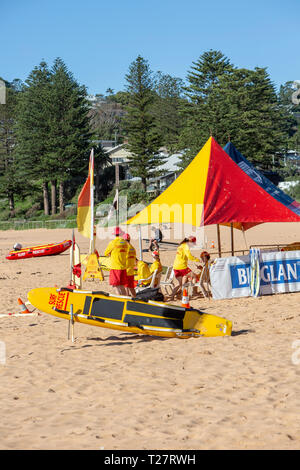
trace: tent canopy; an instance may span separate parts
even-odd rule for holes
[[[260,185],[231,158],[211,136],[204,146],[188,166],[172,184],[150,204],[140,212],[126,222],[129,224],[142,224],[173,223],[188,224],[197,227],[204,225],[221,224],[228,225],[232,223],[235,228],[246,230],[258,224],[268,222],[293,222],[300,221],[300,215],[297,211],[297,203],[293,200],[287,205],[273,195],[271,191],[267,191],[264,186]]]
[[[300,204],[285,193],[268,179],[251,164],[235,147],[231,142],[228,142],[224,148],[225,151],[238,166],[251,178],[261,187],[279,202],[285,206],[297,215],[300,216]]]

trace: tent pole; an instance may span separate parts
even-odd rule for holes
[[[142,244],[142,240],[141,225],[139,225],[139,243],[140,257],[140,261],[143,261],[143,257]]]
[[[221,248],[220,230],[220,227],[218,223],[217,226],[217,233],[218,247],[218,251],[220,259],[222,257]]]
[[[244,229],[242,226],[242,231],[245,244],[246,250],[248,250],[249,249],[247,243]]]
[[[233,257],[234,255],[234,234],[233,229],[234,231],[233,223],[230,224],[231,232],[231,253]]]

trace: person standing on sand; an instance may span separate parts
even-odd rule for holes
[[[110,242],[107,247],[104,253],[104,256],[110,256],[111,262],[111,267],[109,275],[109,283],[113,288],[116,293],[120,295],[126,295],[126,290],[124,286],[126,285],[127,279],[126,269],[127,261],[128,244],[121,236],[122,230],[117,226],[114,231],[115,239]]]
[[[127,277],[126,282],[124,286],[126,290],[127,295],[135,297],[136,295],[134,283],[134,278],[135,270],[134,270],[136,262],[136,252],[135,248],[131,245],[130,240],[130,235],[127,233],[123,235],[124,240],[126,241],[128,246],[127,257],[127,265],[126,263],[127,271]]]
[[[188,265],[188,260],[199,262],[201,261],[192,255],[189,248],[196,244],[196,239],[194,236],[190,236],[184,239],[179,245],[177,249],[175,260],[173,266],[174,274],[176,281],[177,279],[178,284],[173,290],[171,295],[170,300],[174,300],[175,295],[181,290],[183,285],[189,280],[197,282],[196,274],[192,272]]]

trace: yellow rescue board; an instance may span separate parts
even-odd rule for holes
[[[70,308],[73,304],[74,321],[94,326],[119,330],[138,334],[155,335],[153,336],[188,338],[194,336],[214,337],[219,336],[231,336],[232,324],[229,320],[213,315],[207,314],[195,309],[188,309],[160,302],[149,301],[145,302],[126,297],[116,297],[103,292],[73,291],[71,289],[50,287],[51,288],[38,288],[31,290],[28,294],[28,301],[39,310],[58,317],[70,320]]]

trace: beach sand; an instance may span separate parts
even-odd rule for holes
[[[125,333],[83,325],[75,325],[75,344],[67,339],[68,322],[43,313],[39,316],[23,318],[0,317],[0,345],[6,349],[6,361],[0,365],[0,394],[1,400],[0,449],[148,449],[164,450],[171,449],[300,449],[300,363],[300,293],[217,301],[198,298],[190,300],[193,306],[233,321],[233,336],[218,338],[165,339]],[[27,293],[33,288],[57,285],[66,286],[69,280],[69,251],[57,256],[15,261],[7,261],[5,257],[16,241],[24,246],[62,241],[71,238],[71,229],[46,230],[38,229],[25,231],[0,231],[0,258],[1,314],[20,311],[17,299],[27,300]],[[263,224],[246,232],[247,244],[292,243],[300,240],[299,224]],[[104,282],[86,281],[83,288],[110,291],[106,276]],[[222,250],[230,250],[230,229],[222,226]],[[216,240],[216,227],[207,227],[206,232],[208,249]],[[171,265],[174,258],[174,251],[161,251],[162,265]],[[87,253],[89,241],[74,232],[82,253]],[[240,231],[235,237],[235,248],[245,249],[245,241]],[[102,254],[108,241],[97,240],[97,249]],[[146,252],[145,260],[150,261],[152,257]]]

